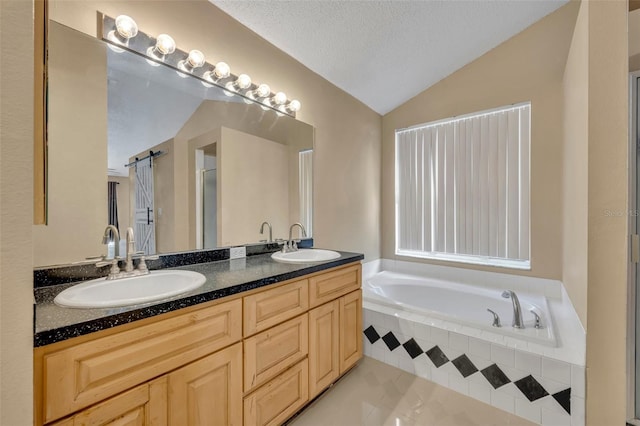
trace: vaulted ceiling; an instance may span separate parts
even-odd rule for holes
[[[247,27],[306,66],[381,114],[385,114],[513,36],[566,3],[568,0],[434,0],[382,1],[376,0],[356,1],[334,0],[286,1],[209,0],[215,5]]]

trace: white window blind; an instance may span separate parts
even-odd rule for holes
[[[530,268],[530,103],[526,103],[445,120],[396,131],[396,254],[417,257],[431,258],[526,269]]]

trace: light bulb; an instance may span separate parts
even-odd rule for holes
[[[220,79],[221,78],[226,78],[230,76],[230,68],[228,64],[224,62],[219,62],[215,64],[214,72],[213,70],[215,76]]]
[[[254,92],[257,97],[264,98],[270,95],[270,87],[266,84],[260,84],[256,90]]]
[[[165,55],[170,54],[174,52],[176,47],[176,43],[172,37],[166,34],[160,34],[157,38],[155,48],[161,55]]]
[[[116,31],[125,41],[136,36],[138,32],[138,27],[135,21],[130,17],[126,15],[119,15],[115,20]]]
[[[236,82],[238,87],[241,89],[246,89],[250,87],[251,85],[251,78],[246,74],[240,74],[237,78]]]
[[[301,108],[301,103],[297,100],[293,100],[289,103],[288,108],[289,110],[293,112],[296,112],[300,110]]]
[[[147,55],[155,59],[160,60],[164,60],[164,56],[172,53],[175,51],[176,45],[174,39],[170,36],[166,34],[161,34],[157,37],[155,45],[148,48],[147,51]],[[152,61],[147,60],[148,63],[154,66],[160,65]]]
[[[205,58],[203,53],[201,51],[197,50],[191,50],[186,60],[187,63],[190,68],[197,68],[203,66],[205,62]]]
[[[274,95],[273,100],[273,102],[277,105],[282,105],[286,103],[287,99],[286,94],[283,92],[278,92]]]

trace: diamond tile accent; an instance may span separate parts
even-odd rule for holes
[[[569,415],[571,414],[571,406],[570,402],[571,388],[568,388],[564,390],[556,393],[552,395],[554,399],[558,402]]]
[[[531,374],[525,377],[514,382],[517,388],[526,396],[528,400],[532,402],[550,394],[545,389]]]
[[[450,361],[449,360],[440,348],[437,345],[430,349],[426,353],[427,355],[436,367],[440,367]]]
[[[497,389],[502,386],[506,384],[512,382],[495,363],[480,371],[483,375],[495,389]]]
[[[512,383],[523,393],[530,403],[550,395],[548,391],[530,374]],[[497,389],[511,382],[505,373],[495,363],[479,371],[494,389]],[[397,337],[391,331],[381,337],[372,324],[363,331],[368,341],[372,344],[382,339],[391,352],[401,345]],[[464,353],[451,361],[451,363],[465,379],[478,372],[477,366]],[[424,352],[438,369],[450,361],[446,354],[437,345]],[[561,407],[570,415],[571,411],[571,387],[551,395]],[[423,350],[413,337],[402,344],[404,349],[411,358],[415,359],[421,355]],[[446,374],[446,368],[437,372]]]
[[[411,339],[404,343],[403,346],[404,348],[411,357],[413,359],[414,359],[423,353],[423,351],[416,341],[412,338]]]
[[[365,328],[364,333],[367,338],[371,344],[372,344],[379,340],[380,336],[373,326],[371,325],[366,330]]]
[[[464,354],[451,361],[458,370],[462,375],[465,378],[478,371],[476,367],[469,359],[465,354]]]
[[[390,332],[385,335],[382,338],[384,342],[391,351],[392,351],[401,345],[395,336],[392,332]]]

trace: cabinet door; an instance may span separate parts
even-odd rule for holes
[[[168,410],[169,424],[175,426],[224,425],[231,425],[240,426],[242,422],[242,406],[243,402],[242,381],[242,344],[239,343],[194,362],[168,375],[168,393],[169,397]]]
[[[55,424],[63,426],[166,426],[166,419],[163,414],[166,410],[166,388],[161,379],[150,383],[142,385],[81,411],[71,418]]]
[[[309,399],[313,398],[339,377],[340,370],[339,365],[339,300],[334,300],[310,311],[309,314]]]
[[[363,343],[362,336],[362,292],[359,290],[346,295],[339,299],[340,305],[340,374],[342,374],[362,358]]]

